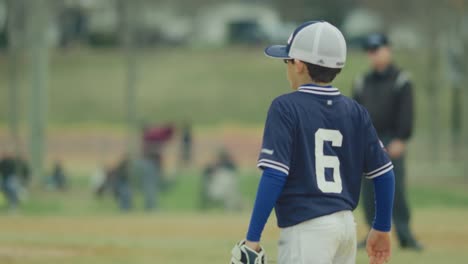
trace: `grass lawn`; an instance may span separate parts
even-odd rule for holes
[[[263,46],[247,48],[245,47],[213,49],[164,48],[139,51],[137,73],[138,115],[139,119],[151,122],[158,121],[179,121],[190,119],[196,124],[214,124],[222,122],[263,123],[267,108],[273,98],[289,91],[283,61],[266,58],[263,54]],[[126,100],[125,88],[126,80],[125,61],[122,52],[116,49],[76,49],[63,52],[55,52],[51,57],[49,78],[48,99],[49,104],[48,119],[51,124],[72,125],[87,123],[123,124],[125,120]],[[398,64],[411,73],[415,85],[418,116],[417,120],[418,126],[426,126],[428,121],[427,109],[428,105],[426,88],[427,76],[425,56],[417,56],[401,51],[396,54]],[[334,83],[345,95],[350,95],[354,78],[368,69],[368,64],[364,53],[357,51],[350,51],[346,67]],[[8,111],[8,69],[7,58],[0,55],[0,123],[6,123]],[[441,127],[447,127],[449,123],[450,97],[450,88],[440,86],[437,91],[439,123]],[[21,70],[21,108],[21,121],[26,122],[29,114],[28,109],[30,82],[28,75],[28,63],[25,58]]]
[[[2,234],[0,238],[0,262],[7,264],[12,263],[16,264],[63,263],[78,264],[135,263],[168,263],[172,264],[191,263],[227,263],[231,247],[245,232],[248,214],[234,215],[215,213],[160,213],[149,215],[136,214],[126,215],[72,216],[10,216],[1,218]],[[420,239],[424,242],[427,249],[422,253],[407,252],[396,248],[391,263],[405,263],[436,264],[442,263],[464,264],[468,258],[468,225],[466,221],[468,214],[466,210],[437,208],[423,208],[415,211],[414,217],[418,220],[414,225]],[[276,258],[278,231],[271,220],[263,237],[265,247],[273,264]],[[360,250],[357,263],[366,263],[366,256]],[[362,237],[364,233],[364,227],[360,224],[358,228]],[[358,222],[362,223],[359,216]]]
[[[217,209],[206,212],[197,212],[199,178],[192,174],[181,176],[168,191],[162,194],[160,212],[146,214],[140,209],[128,214],[119,213],[110,197],[97,201],[87,191],[85,183],[82,178],[75,178],[75,187],[66,193],[48,192],[34,188],[23,209],[13,214],[4,213],[0,218],[0,264],[45,264],[58,263],[81,264],[131,263],[135,264],[158,263],[227,263],[231,246],[245,234],[248,222],[250,205],[254,195],[258,178],[254,172],[244,172],[241,177],[241,184],[247,210],[239,213],[225,213]],[[396,247],[392,263],[412,263],[431,264],[446,263],[463,264],[468,258],[468,199],[467,186],[458,184],[436,185],[411,183],[409,190],[409,195],[413,209],[413,225],[417,235],[427,248],[422,254],[400,250]],[[263,237],[265,245],[273,264],[277,253],[276,242],[279,234],[272,216]],[[355,214],[357,218],[359,237],[363,237],[366,230],[363,225],[362,214],[359,210]],[[357,263],[366,263],[365,252],[359,252]]]

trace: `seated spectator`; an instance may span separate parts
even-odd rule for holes
[[[5,154],[0,160],[0,183],[3,194],[6,199],[8,204],[8,208],[13,210],[17,208],[20,202],[20,197],[24,190],[23,186],[27,185],[29,178],[29,170],[28,166],[26,162],[20,158],[16,158],[11,155]]]
[[[59,190],[65,190],[67,186],[67,178],[64,171],[63,167],[60,161],[56,161],[53,171],[50,177],[50,183],[52,188]]]
[[[226,150],[221,150],[218,155],[217,160],[212,164],[205,168],[202,180],[201,199],[202,202],[201,206],[203,210],[221,205],[226,210],[230,211],[239,210],[241,206],[240,192],[238,186],[238,178],[236,165],[230,155]]]

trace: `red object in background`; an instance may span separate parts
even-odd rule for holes
[[[143,133],[143,141],[146,143],[164,143],[170,140],[174,134],[175,128],[171,125],[164,125],[166,126],[150,127],[145,129]]]

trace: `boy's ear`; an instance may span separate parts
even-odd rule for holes
[[[307,67],[306,66],[302,61],[295,59],[294,60],[294,64],[296,72],[300,74],[304,73],[304,71],[307,71]]]

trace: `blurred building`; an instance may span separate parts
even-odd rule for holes
[[[179,1],[157,1],[135,0],[131,4],[137,14],[134,20],[135,30],[134,35],[139,46],[164,45],[179,45],[220,46],[230,44],[254,44],[267,41],[286,40],[296,24],[283,23],[276,6],[264,1],[230,1],[224,2],[198,1],[190,3]],[[48,33],[51,46],[60,46],[65,47],[74,42],[86,43],[92,46],[114,46],[119,44],[124,25],[123,20],[125,9],[129,6],[122,0],[76,0],[56,1],[52,0],[48,2],[50,6],[49,26]],[[7,0],[0,0],[0,44],[6,45],[6,31],[8,16]],[[29,4],[25,2],[21,2],[24,9],[22,20],[28,20]]]
[[[402,19],[397,22],[390,24],[384,22],[385,20],[381,13],[364,8],[356,8],[356,9],[349,11],[343,22],[342,27],[344,33],[350,46],[360,48],[360,44],[362,43],[362,38],[371,33],[380,32],[384,32],[388,34],[391,40],[392,47],[407,49],[418,49],[424,41],[424,37],[421,32],[423,31],[418,24],[418,22],[410,19],[406,20]]]
[[[234,2],[207,6],[200,9],[194,19],[193,39],[195,43],[218,46],[227,44],[238,43],[248,43],[253,44],[267,40],[282,38],[286,40],[288,36],[283,33],[288,31],[282,29],[285,27],[281,21],[280,16],[273,6],[259,3],[245,2]]]
[[[7,28],[6,29],[7,15],[7,9],[5,1],[0,1],[0,46],[5,46],[6,42]]]
[[[378,14],[367,9],[359,8],[349,12],[345,18],[342,26],[343,32],[346,36],[348,41],[350,42],[351,46],[359,46],[361,41],[363,37],[370,33],[383,31],[384,27],[383,18]]]
[[[248,2],[240,2],[209,4],[200,3],[192,12],[188,12],[182,8],[178,8],[177,3],[162,3],[145,1],[138,5],[137,35],[140,43],[147,44],[175,44],[220,46],[235,43],[257,43],[262,41],[281,38],[285,39],[292,26],[284,26],[280,19],[279,13],[270,5]],[[117,0],[97,1],[90,10],[89,17],[89,27],[92,39],[96,39],[100,36],[107,39],[111,39],[118,34],[119,24],[117,5]]]
[[[182,15],[175,6],[168,4],[162,4],[152,1],[136,1],[135,4],[138,15],[135,22],[136,26],[136,37],[140,45],[169,44],[182,44],[186,42],[190,34],[191,26],[191,21],[189,17]],[[94,3],[89,9],[89,28],[91,41],[95,44],[111,44],[117,42],[121,27],[120,12],[119,0],[106,0],[104,1],[94,1]]]

